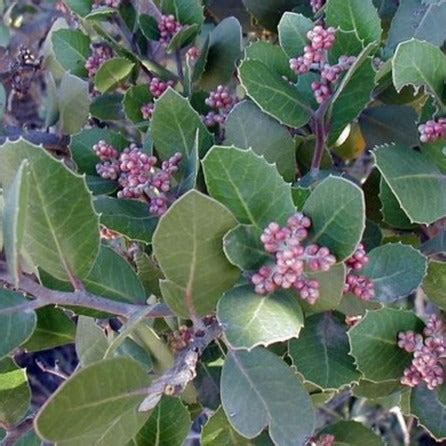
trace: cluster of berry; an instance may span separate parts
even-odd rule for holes
[[[214,109],[204,116],[204,122],[206,126],[211,127],[224,124],[229,113],[237,102],[238,100],[236,96],[230,92],[229,88],[220,84],[214,91],[211,91],[205,102],[210,108]]]
[[[334,436],[330,434],[323,434],[316,438],[312,438],[307,442],[306,446],[334,446],[334,444],[336,440],[335,436]]]
[[[317,103],[321,103],[328,99],[332,94],[333,90],[333,86],[339,79],[342,73],[348,70],[357,59],[353,56],[341,56],[336,65],[330,65],[327,61],[327,51],[333,47],[336,39],[336,31],[334,27],[325,28],[320,25],[316,25],[313,29],[308,32],[307,36],[310,41],[310,45],[304,46],[304,55],[289,60],[290,68],[297,74],[304,74],[312,70],[318,71],[321,76],[321,80],[312,82],[311,87],[314,93]]]
[[[174,15],[162,15],[158,23],[158,27],[160,34],[160,38],[159,40],[161,44],[167,47],[175,34],[181,30],[183,26],[176,20]]]
[[[93,146],[93,149],[102,162],[97,165],[96,169],[99,175],[104,178],[118,181],[121,189],[118,193],[118,198],[139,199],[143,199],[149,203],[149,212],[155,215],[162,215],[167,209],[172,197],[168,194],[171,190],[173,177],[178,170],[178,167],[182,157],[181,153],[177,153],[167,160],[162,162],[161,168],[155,167],[158,161],[156,157],[148,155],[142,151],[133,143],[121,153],[120,153],[111,145],[102,140]]]
[[[305,272],[305,267],[312,271],[328,271],[336,262],[335,258],[326,247],[320,247],[314,244],[303,246],[301,242],[307,238],[311,222],[309,218],[301,213],[297,213],[289,218],[286,227],[280,227],[278,223],[271,222],[260,237],[266,251],[274,255],[275,264],[262,266],[259,271],[252,276],[251,280],[255,287],[255,291],[259,294],[267,294],[275,291],[279,288],[296,290],[304,300],[313,305],[319,297],[319,281],[308,278]]]
[[[91,54],[86,61],[85,66],[88,72],[88,77],[93,78],[101,66],[108,60],[113,57],[113,53],[112,49],[108,46],[102,43],[100,44],[91,44]]]
[[[107,7],[116,9],[119,8],[120,4],[121,4],[121,0],[94,0],[93,7],[94,8]]]
[[[428,388],[432,390],[444,383],[444,371],[442,362],[445,358],[446,344],[445,328],[443,323],[436,315],[432,315],[429,319],[423,331],[423,335],[410,331],[399,333],[398,342],[398,346],[406,351],[413,354],[413,358],[410,366],[404,371],[404,375],[401,380],[402,384],[412,387],[416,386],[422,382],[425,382]]]
[[[325,4],[325,0],[310,0],[310,6],[311,6],[314,13],[318,12],[324,5]]]
[[[359,275],[354,273],[364,268],[369,260],[363,245],[359,244],[358,248],[352,256],[345,262],[348,269],[345,286],[344,287],[344,293],[352,293],[361,299],[366,301],[372,299],[375,295],[373,282],[368,277]]]
[[[158,98],[170,87],[174,87],[174,82],[170,80],[168,81],[163,81],[158,78],[154,77],[150,80],[149,89],[150,92],[154,98]],[[150,102],[142,106],[140,110],[142,114],[144,120],[148,120],[152,118],[154,110],[154,103]]]
[[[437,120],[439,121],[430,120],[423,124],[418,127],[420,135],[420,141],[423,143],[432,143],[440,139],[446,139],[446,118],[441,118]]]

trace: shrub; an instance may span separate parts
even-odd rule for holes
[[[127,0],[68,0],[61,2],[14,3],[6,12],[0,42],[6,48],[0,93],[3,121],[0,151],[0,435],[5,444],[116,445],[191,445],[198,436],[202,445],[406,445],[446,439],[445,332],[442,312],[446,307],[446,57],[444,53],[446,5],[445,0],[289,0],[235,1],[167,0],[138,2]],[[20,47],[26,31],[34,44]]]

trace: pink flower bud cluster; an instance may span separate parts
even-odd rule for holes
[[[325,0],[310,0],[310,6],[311,6],[314,13],[318,12],[324,5],[325,4]]]
[[[154,110],[155,104],[153,103],[147,103],[142,106],[140,110],[143,118],[145,120],[149,120],[152,118]]]
[[[236,96],[230,92],[229,88],[220,84],[215,91],[211,91],[208,97],[204,103],[214,110],[210,111],[204,118],[204,122],[207,127],[212,127],[218,124],[223,125],[225,122],[228,115],[238,100]]]
[[[150,82],[149,87],[150,92],[155,98],[159,98],[169,87],[173,87],[175,83],[171,80],[167,81],[163,81],[158,78],[154,77],[153,77]]]
[[[346,282],[344,288],[344,293],[352,293],[361,299],[367,301],[371,299],[375,296],[374,285],[372,281],[367,277],[353,273],[365,268],[369,260],[363,244],[360,244],[355,252],[345,263],[348,269],[347,273]]]
[[[104,44],[93,44],[91,47],[91,54],[86,61],[85,66],[88,72],[88,77],[93,78],[101,66],[108,60],[113,57],[113,52],[111,48]]]
[[[171,191],[173,177],[178,170],[182,157],[181,153],[177,153],[167,160],[162,162],[160,169],[155,166],[158,162],[156,157],[147,155],[133,143],[121,153],[108,144],[103,141],[99,141],[94,147],[95,152],[103,162],[96,165],[96,170],[101,177],[118,181],[121,189],[118,193],[118,198],[137,199],[141,199],[149,203],[149,212],[155,215],[162,215],[167,209],[172,197],[168,196]]]
[[[420,141],[423,143],[431,143],[435,142],[439,139],[446,139],[446,118],[441,118],[437,120],[439,121],[430,120],[423,124],[418,127],[420,135]]]
[[[162,15],[158,23],[158,28],[160,32],[160,40],[159,38],[160,43],[164,45],[164,46],[168,46],[174,35],[181,30],[183,26],[176,20],[174,15]]]
[[[413,354],[413,358],[411,364],[404,372],[401,383],[410,387],[414,387],[424,382],[430,390],[432,390],[444,383],[444,374],[443,359],[445,358],[446,344],[445,328],[443,323],[435,314],[429,318],[422,334],[412,332],[414,331],[400,332],[398,338],[398,346],[407,352]]]
[[[317,271],[328,271],[336,262],[335,258],[326,247],[320,247],[314,243],[303,247],[302,243],[307,237],[312,221],[301,213],[297,213],[288,219],[287,225],[283,227],[274,222],[269,224],[260,237],[266,251],[274,256],[275,264],[262,266],[257,273],[252,276],[251,280],[255,287],[256,294],[269,294],[280,288],[296,290],[304,300],[313,305],[319,297],[319,281],[307,277],[304,270]]]
[[[195,46],[193,46],[187,50],[186,54],[186,58],[191,61],[195,61],[200,57],[201,53],[201,49]]]
[[[327,51],[333,47],[336,37],[336,31],[334,27],[325,28],[320,25],[316,25],[312,30],[308,32],[307,36],[311,44],[304,47],[304,54],[296,58],[289,59],[290,67],[296,74],[304,74],[312,70],[320,72],[321,80],[312,82],[311,87],[314,93],[316,100],[319,104],[327,100],[333,94],[333,86],[339,80],[342,73],[349,69],[356,59],[355,57],[343,56],[340,57],[337,64],[331,65],[327,63]]]
[[[307,33],[307,37],[310,41],[310,45],[304,46],[304,55],[290,59],[290,68],[297,74],[303,74],[309,72],[314,65],[318,66],[318,64],[325,62],[327,51],[333,47],[336,37],[336,29],[332,27],[327,28],[327,29],[320,25],[317,25]]]
[[[121,0],[95,0],[93,6],[93,8],[108,7],[116,9],[119,8],[120,4],[121,4]]]
[[[306,446],[334,446],[334,444],[336,440],[335,436],[330,434],[323,434],[318,437],[313,437],[307,442]]]
[[[155,77],[151,79],[149,86],[149,90],[154,98],[158,98],[170,87],[174,87],[174,82],[170,80],[168,81],[163,81]],[[140,109],[142,116],[144,120],[150,120],[153,115],[155,105],[152,101],[143,105]]]
[[[97,144],[93,145],[93,149],[98,157],[99,157],[101,161],[109,161],[114,159],[118,157],[119,153],[112,145],[103,140],[100,140]]]

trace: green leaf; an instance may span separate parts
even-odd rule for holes
[[[401,207],[397,199],[390,188],[381,176],[380,183],[380,188],[379,197],[382,205],[381,212],[383,217],[383,221],[390,226],[400,229],[407,229],[407,230],[415,228],[417,226],[411,222]]]
[[[188,100],[172,89],[169,88],[155,103],[155,109],[152,120],[151,126],[154,143],[162,159],[167,159],[175,153],[180,151],[186,158],[191,152],[196,138],[197,128],[199,131],[199,153],[202,157],[213,144],[213,136],[206,128],[197,112],[193,109]]]
[[[217,312],[217,317],[224,330],[225,338],[232,348],[250,350],[260,345],[267,346],[274,343],[285,341],[292,338],[297,338],[303,325],[303,315],[295,294],[291,292],[280,291],[270,295],[260,296],[256,294],[251,286],[239,286],[225,293],[218,303]]]
[[[201,442],[202,446],[250,446],[252,443],[237,433],[230,424],[226,416],[222,407],[220,406],[216,412],[211,416],[203,428],[201,436]]]
[[[106,21],[107,19],[111,19],[112,14],[117,14],[117,9],[112,7],[108,7],[102,6],[98,8],[94,8],[89,14],[85,16],[85,19],[91,21]]]
[[[279,23],[278,28],[279,39],[281,47],[289,58],[293,58],[302,55],[304,51],[304,48],[308,43],[307,33],[313,28],[314,24],[310,19],[301,14],[297,14],[292,12],[286,12],[282,17]]]
[[[400,3],[397,11],[392,21],[385,50],[387,54],[391,54],[400,42],[406,41],[412,38],[429,42],[437,46],[442,46],[446,38],[446,34],[444,24],[446,20],[446,4],[439,5],[431,4],[423,4],[418,0],[406,0]]]
[[[372,148],[376,146],[388,143],[392,143],[403,144],[407,146],[414,146],[419,144],[419,136],[417,128],[418,115],[415,109],[411,107],[398,105],[383,105],[381,106],[371,107],[365,110],[361,115],[359,119],[360,126],[368,147]]]
[[[76,446],[83,445],[106,446],[120,446],[128,444],[130,445],[132,440],[144,424],[148,417],[147,413],[139,413],[136,408],[131,408],[118,416],[113,420],[107,424],[85,434],[81,434],[71,439],[64,441],[58,441],[56,446]],[[40,446],[40,442],[39,444],[35,446]]]
[[[147,295],[154,294],[159,297],[161,294],[159,286],[159,280],[164,279],[164,277],[161,271],[158,266],[153,259],[144,253],[138,253],[135,258],[135,262],[137,269],[138,276],[145,290]]]
[[[152,235],[158,222],[158,218],[150,214],[146,203],[134,200],[117,199],[112,197],[101,196],[94,199],[94,205],[95,209],[100,215],[101,224],[123,235],[130,240],[137,240],[146,243],[150,243],[152,239]]]
[[[183,26],[181,30],[176,33],[172,38],[169,43],[166,50],[167,53],[171,53],[182,48],[192,42],[194,38],[198,33],[199,27],[196,23],[192,25],[187,25]]]
[[[0,358],[2,358],[26,341],[32,334],[36,326],[36,315],[34,311],[30,310],[24,310],[20,311],[8,312],[4,314],[0,314]],[[4,289],[0,289],[0,310],[7,310],[8,308],[26,304],[29,301],[20,294]]]
[[[377,383],[361,379],[358,385],[353,388],[354,395],[372,400],[377,400],[375,399],[386,397],[400,390],[402,386],[399,380],[393,380]]]
[[[241,83],[248,95],[263,111],[276,119],[283,124],[296,128],[303,126],[309,121],[311,109],[299,92],[295,87],[291,85],[278,74],[264,64],[256,60],[244,60],[239,68],[239,75]]]
[[[446,310],[446,263],[438,261],[432,260],[429,263],[426,276],[424,279],[422,286],[429,300],[438,305],[441,309]]]
[[[51,349],[63,345],[74,343],[76,328],[75,323],[60,309],[53,307],[45,307],[36,311],[37,317],[37,326],[30,339],[26,342],[24,346],[27,350],[32,352]]]
[[[295,144],[291,136],[287,130],[276,121],[266,114],[261,111],[256,105],[249,101],[243,101],[235,106],[229,115],[225,123],[225,139],[224,144],[229,146],[233,145],[242,149],[251,149],[259,155],[263,155],[268,162],[276,164],[277,169],[286,181],[293,181],[296,173],[295,148]]]
[[[441,171],[442,173],[446,174],[446,142],[444,139],[440,139],[435,142],[430,144],[421,144],[421,152],[427,156]]]
[[[184,316],[205,315],[213,311],[220,296],[235,283],[239,276],[239,271],[228,262],[223,252],[222,241],[224,234],[234,227],[236,223],[231,213],[223,206],[214,200],[192,189],[175,202],[161,219],[153,237],[153,252],[166,279],[161,282],[161,291],[169,306],[179,315]]]
[[[66,70],[71,72],[74,76],[87,77],[87,72],[85,65],[87,59],[90,55],[90,38],[82,32],[78,30],[60,29],[52,33],[51,39],[55,55],[57,60]]]
[[[145,14],[140,14],[138,18],[139,27],[143,35],[149,40],[159,40],[160,32],[158,27],[158,23],[155,17]]]
[[[130,74],[135,65],[134,63],[127,59],[122,57],[117,57],[108,60],[101,65],[95,76],[94,81],[96,89],[103,93],[111,89],[115,88],[125,80]]]
[[[341,262],[340,264],[335,265],[327,272],[307,272],[306,274],[309,278],[317,280],[320,286],[319,290],[320,298],[313,304],[309,304],[305,301],[301,301],[302,309],[303,307],[305,313],[318,313],[337,309],[341,302],[343,295],[346,273],[346,268]]]
[[[138,446],[154,445],[161,446],[182,446],[190,430],[191,424],[191,420],[189,412],[180,399],[164,395],[160,402],[151,413],[150,417],[134,439],[133,445]]]
[[[59,119],[59,124],[61,132],[65,134],[78,133],[87,121],[89,115],[90,97],[88,89],[88,83],[68,73],[65,73],[60,84],[58,97]]]
[[[423,154],[410,149],[397,145],[395,146],[382,146],[373,153],[377,167],[411,222],[429,224],[446,215],[446,178],[432,162]]]
[[[91,116],[96,118],[102,121],[119,121],[125,119],[122,102],[123,102],[123,95],[117,92],[113,92],[97,96],[93,100],[90,106],[90,112]]]
[[[224,238],[224,251],[229,261],[240,269],[243,270],[255,270],[259,268],[271,258],[266,252],[260,238],[262,231],[260,228],[252,225],[239,225],[228,232]]]
[[[420,285],[426,273],[427,264],[426,259],[419,251],[408,245],[389,243],[374,249],[369,254],[369,262],[361,273],[371,279],[374,285],[376,299],[381,302],[386,303],[393,302],[408,295],[417,289]]]
[[[371,430],[360,423],[355,421],[341,421],[331,426],[330,426],[322,431],[323,434],[330,434],[335,436],[335,445],[350,446],[384,446],[383,440]]]
[[[291,340],[289,344],[289,353],[298,371],[304,376],[305,380],[310,382],[324,390],[336,390],[342,387],[359,381],[360,375],[354,364],[354,359],[349,354],[350,347],[345,324],[339,314],[324,313],[306,318],[304,327],[298,339]]]
[[[423,325],[422,321],[416,317],[412,311],[405,311],[389,308],[384,308],[376,311],[368,311],[363,319],[349,331],[349,335],[351,347],[351,352],[358,368],[363,374],[365,379],[375,382],[379,382],[400,379],[403,375],[404,370],[410,363],[413,356],[397,346],[398,333],[411,330],[421,332]]]
[[[429,432],[429,434],[439,441],[446,439],[446,407],[439,398],[438,390],[428,390],[425,384],[421,384],[411,390],[410,405],[410,411],[417,419],[420,425]]]
[[[412,39],[409,41],[399,44],[392,60],[393,83],[399,93],[404,86],[410,85],[418,89],[423,86],[426,92],[434,97],[439,105],[443,104],[444,80],[446,77],[446,58],[441,49],[427,42]]]
[[[341,261],[351,256],[360,242],[365,226],[365,205],[363,192],[359,187],[344,178],[330,176],[317,186],[305,203],[303,211],[312,221],[312,226],[310,232],[310,241],[329,248],[332,254],[336,256],[337,260]]]
[[[76,134],[71,137],[71,141],[69,147],[74,161],[78,169],[81,173],[85,173],[89,175],[97,175],[96,166],[100,161],[93,149],[93,145],[102,140],[114,146],[119,152],[129,145],[129,143],[121,134],[113,132],[107,129],[92,128],[81,129],[81,132]]]
[[[138,304],[144,304],[146,299],[144,289],[136,273],[127,260],[115,252],[112,248],[102,245],[99,252],[97,259],[90,273],[83,281],[87,290],[95,294],[114,300]]]
[[[3,223],[4,245],[6,259],[9,272],[14,281],[15,288],[18,288],[19,282],[19,276],[21,272],[21,251],[23,243],[26,213],[28,205],[30,178],[29,163],[25,159],[20,165],[6,197],[3,213]]]
[[[0,149],[0,179],[6,189],[11,183],[12,177],[24,159],[29,159],[30,178],[29,199],[24,235],[24,248],[35,264],[41,267],[59,280],[67,280],[74,275],[82,279],[88,274],[95,260],[99,246],[99,232],[98,217],[93,209],[91,196],[86,186],[85,179],[73,173],[63,163],[56,160],[40,147],[31,144],[21,139],[15,142],[6,142]]]
[[[252,14],[263,26],[272,31],[276,32],[276,28],[281,18],[283,13],[292,9],[297,6],[301,7],[307,2],[303,0],[243,0],[243,3],[250,14]],[[308,7],[308,12],[312,11]]]
[[[98,326],[93,318],[84,316],[79,316],[77,325],[76,338],[75,340],[76,352],[78,358],[81,366],[84,367],[103,359],[108,347],[108,341],[102,329]]]
[[[257,41],[250,44],[245,50],[245,59],[256,60],[262,63],[275,72],[286,78],[295,82],[297,78],[296,74],[291,70],[288,57],[280,46],[267,42],[261,41]]]
[[[272,221],[276,221],[280,224],[284,223],[290,215],[294,214],[294,207],[291,196],[291,189],[289,184],[285,183],[275,168],[264,159],[256,154],[251,150],[243,150],[233,147],[215,146],[202,161],[206,184],[210,195],[222,203],[230,209],[241,224],[250,224],[262,229]]]
[[[84,17],[90,13],[92,9],[92,0],[66,0],[65,2],[71,10],[77,14],[82,17]]]
[[[221,380],[221,390],[222,404],[229,421],[236,431],[246,438],[251,439],[260,434],[265,427],[269,427],[269,434],[275,445],[282,446],[301,444],[313,433],[315,418],[314,410],[309,396],[300,380],[294,373],[279,357],[265,349],[259,347],[249,352],[245,351],[229,351],[224,362]]]
[[[161,0],[161,9],[164,14],[173,14],[176,18],[181,24],[195,24],[201,25],[204,19],[203,14],[203,7],[200,0]]]
[[[376,44],[372,43],[362,50],[351,67],[343,77],[333,96],[329,111],[330,126],[329,145],[334,144],[340,136],[345,127],[357,117],[371,100],[371,94],[375,84],[375,72],[372,65],[372,60],[369,56],[376,48]]]
[[[357,39],[363,41],[365,46],[371,43],[379,42],[381,38],[381,22],[379,18],[377,10],[373,4],[372,0],[329,0],[325,11],[327,25],[337,27],[344,31],[353,31]]]
[[[344,31],[340,29],[337,29],[336,34],[336,39],[333,46],[328,55],[328,59],[330,63],[334,64],[338,63],[340,57],[344,55],[348,55],[355,56],[359,55],[364,48],[364,42],[358,38],[357,34],[353,31]]]
[[[117,181],[109,180],[98,176],[90,175],[86,175],[86,181],[88,188],[92,193],[94,195],[109,195],[115,193],[118,189],[119,185]]]
[[[148,386],[149,380],[145,371],[134,361],[123,357],[101,361],[81,370],[65,381],[40,410],[35,421],[35,427],[40,437],[51,442],[56,442],[64,440],[73,440],[87,434],[94,433],[99,429],[105,430],[111,423],[138,405],[145,396],[134,393]]]
[[[21,420],[25,416],[29,406],[31,397],[31,392],[29,387],[26,373],[26,369],[19,368],[11,358],[6,358],[0,361],[0,423],[8,425],[13,425]]]
[[[130,120],[134,123],[138,123],[144,120],[141,111],[141,107],[149,103],[153,102],[153,98],[151,94],[147,85],[143,84],[130,87],[126,92],[123,101],[124,110],[127,117]]]

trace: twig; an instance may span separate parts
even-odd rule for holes
[[[37,145],[43,145],[48,150],[64,154],[68,153],[67,147],[69,140],[69,138],[65,136],[62,137],[56,134],[34,130],[27,131],[17,127],[5,127],[2,131],[3,135],[0,135],[0,144],[4,143],[8,140],[15,140],[21,137],[30,142]]]
[[[180,49],[177,49],[175,52],[175,57],[177,69],[177,73],[180,80],[183,81],[184,79],[184,73]]]
[[[389,411],[395,415],[400,426],[403,436],[403,442],[404,446],[410,446],[410,433],[404,417],[399,407],[394,407]]]
[[[7,433],[5,438],[3,439],[2,446],[14,446],[18,441],[22,437],[29,431],[32,429],[33,423],[33,419],[34,418],[30,417],[25,419],[17,425],[9,429],[6,425],[6,431]]]
[[[318,175],[324,152],[326,149],[327,131],[325,119],[326,117],[326,113],[329,107],[330,103],[330,98],[322,103],[318,109],[314,114],[312,120],[312,129],[316,136],[316,143],[312,161],[311,166],[311,176],[315,177]]]
[[[199,357],[210,343],[221,335],[222,329],[217,320],[215,320],[202,331],[196,332],[195,337],[186,349],[180,352],[176,358],[174,366],[166,371],[147,388],[143,391],[147,396],[139,407],[139,412],[145,412],[151,410],[159,401],[163,394],[172,395],[178,395],[184,392],[188,383],[194,379],[196,375],[196,368]]]
[[[31,277],[21,274],[19,291],[21,291],[36,298],[36,300],[31,300],[26,305],[22,304],[0,310],[0,315],[5,314],[9,314],[18,311],[40,308],[51,304],[65,306],[83,307],[123,317],[127,319],[148,308],[148,306],[115,301],[95,295],[84,290],[69,292],[58,291],[49,289],[37,283]],[[155,304],[147,314],[147,318],[168,317],[173,315],[170,309],[165,304]],[[4,261],[0,261],[0,282],[14,287],[14,281],[8,272]]]
[[[36,358],[35,362],[38,367],[42,372],[51,374],[65,381],[69,378],[69,375],[68,375],[61,371],[57,364],[57,362],[54,368],[47,366],[42,362]]]

